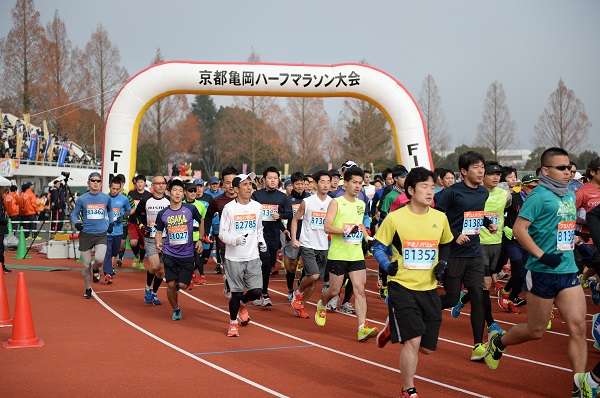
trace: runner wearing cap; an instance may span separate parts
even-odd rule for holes
[[[574,177],[578,174],[577,169],[577,165],[572,161],[569,162],[570,168],[569,189],[570,191],[575,193],[576,191],[582,187],[582,183]]]
[[[91,299],[92,295],[90,280],[93,276],[94,283],[98,283],[100,279],[99,266],[103,263],[106,252],[107,234],[113,232],[113,226],[114,218],[109,195],[101,192],[101,175],[97,172],[92,172],[88,178],[88,184],[89,191],[84,194],[77,199],[71,218],[71,222],[79,232],[79,248],[83,262],[82,272],[84,281],[86,288],[84,296],[85,299]],[[94,250],[94,262],[92,263],[91,253],[93,248]],[[108,217],[108,224],[104,221]]]
[[[211,229],[208,230],[205,222],[205,234],[209,234],[209,239],[204,241],[209,245],[208,249],[203,252],[203,256],[205,263],[208,263],[214,244],[218,239],[220,220],[219,214],[215,213],[212,218]],[[207,184],[209,188],[206,193],[214,198],[223,194],[224,192],[220,186],[220,180],[215,176],[211,176],[208,181]],[[216,261],[215,274],[222,274],[222,251],[217,247],[215,255],[215,263]],[[237,169],[235,174],[237,174]]]
[[[284,211],[284,206],[287,196],[278,190],[279,180],[280,174],[277,168],[270,166],[265,169],[263,173],[263,177],[265,181],[265,189],[255,191],[252,195],[252,199],[259,203],[262,208],[262,223],[264,239],[267,246],[266,252],[260,254],[262,265],[262,296],[256,299],[254,305],[260,305],[264,307],[273,305],[271,299],[268,293],[269,279],[271,272],[277,261],[277,253],[281,246],[280,231],[289,236],[289,233],[282,223],[281,219],[281,215]]]
[[[229,302],[230,322],[227,337],[239,337],[239,325],[246,326],[251,321],[245,304],[260,297],[263,291],[262,264],[259,253],[267,252],[267,245],[264,239],[262,217],[264,211],[261,204],[251,199],[252,193],[252,181],[255,177],[254,173],[240,174],[233,178],[231,183],[237,197],[225,205],[222,211],[220,237],[226,246],[224,261],[227,281],[231,290],[231,298]]]
[[[331,177],[331,181],[330,192],[333,192],[337,190],[342,176],[340,172],[336,169],[332,169],[328,171],[328,173]],[[332,197],[334,196],[329,195]]]
[[[524,249],[514,237],[513,231],[513,227],[517,219],[519,212],[528,196],[538,184],[538,178],[532,174],[528,174],[523,177],[521,181],[521,188],[520,192],[513,192],[510,206],[507,210],[503,230],[504,240],[507,252],[511,265],[511,276],[503,289],[499,292],[498,301],[500,307],[507,310],[512,313],[518,314],[521,312],[517,307],[526,304],[526,300],[519,298],[521,292],[524,279],[524,266],[529,257],[529,253]]]
[[[201,178],[193,179],[193,183],[196,187],[196,200],[198,200],[202,201],[206,203],[208,208],[208,203],[212,200],[213,196],[205,192],[205,182]]]
[[[143,263],[145,255],[144,236],[139,225],[144,225],[138,215],[137,207],[142,200],[147,200],[152,198],[152,194],[146,188],[146,175],[139,174],[133,178],[134,190],[129,192],[129,195],[134,201],[135,206],[132,210],[128,219],[128,230],[130,241],[130,246],[134,255],[132,266],[132,268],[138,268],[141,270],[145,270]]]

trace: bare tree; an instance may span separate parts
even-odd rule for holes
[[[4,73],[2,85],[4,98],[4,102],[17,109],[21,108],[23,113],[31,113],[38,95],[41,91],[38,85],[43,70],[42,55],[42,48],[43,28],[40,21],[40,13],[35,8],[33,0],[17,0],[12,12],[13,26],[6,37],[0,41],[0,50]]]
[[[433,77],[429,73],[422,84],[418,102],[426,125],[429,141],[430,148],[438,154],[445,153],[448,149],[448,145],[450,144],[451,138],[447,131],[447,124],[444,112],[441,103],[441,98],[439,94],[438,88]]]
[[[172,156],[177,156],[175,152],[180,148],[173,144],[180,141],[178,129],[181,127],[189,112],[189,105],[185,95],[174,95],[157,100],[145,114],[142,120],[140,130],[140,139],[138,143],[138,148],[146,148],[150,153],[139,154],[153,159],[152,166],[155,168],[155,172],[165,172],[167,164]],[[159,48],[157,49],[156,56],[150,65],[153,65],[164,61]]]
[[[515,138],[514,133],[516,128],[516,124],[511,118],[506,99],[506,95],[502,85],[495,80],[488,89],[484,103],[484,108],[482,114],[482,121],[478,126],[478,134],[474,145],[488,147],[491,151],[495,160],[498,161],[498,154],[500,150],[508,149],[515,144]]]
[[[322,98],[292,97],[287,100],[287,111],[288,115],[284,130],[284,141],[288,144],[291,155],[290,162],[293,170],[299,170],[306,174],[315,166],[323,161],[323,147],[324,137],[329,136],[329,128],[328,117],[324,107],[324,102]]]
[[[87,90],[88,97],[92,96],[95,100],[94,108],[99,114],[102,120],[101,130],[103,131],[107,110],[120,88],[122,87],[129,77],[127,70],[123,67],[119,66],[121,59],[118,48],[113,45],[109,38],[108,32],[104,29],[102,25],[98,24],[84,50],[82,60],[84,85]]]
[[[539,118],[538,122],[535,126],[535,131],[536,135],[533,141],[536,146],[547,147],[557,146],[562,148],[569,152],[577,152],[583,148],[587,140],[588,130],[592,125],[585,111],[583,103],[577,98],[573,90],[567,88],[562,79],[560,79],[556,90],[550,95],[547,106]]]

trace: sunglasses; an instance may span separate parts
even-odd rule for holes
[[[571,168],[571,166],[569,165],[560,165],[556,166],[543,166],[547,168],[552,168],[556,169],[560,171],[564,171]]]
[[[194,193],[198,191],[195,189],[188,189],[187,192]]]
[[[91,179],[88,181],[96,183],[100,183],[102,181],[99,179]]]
[[[530,189],[532,189],[538,186],[537,184],[526,184],[525,186]]]

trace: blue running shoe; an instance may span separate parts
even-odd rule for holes
[[[596,313],[593,317],[592,324],[592,336],[594,340],[595,341],[594,346],[600,346],[600,314]]]
[[[491,335],[492,332],[495,331],[501,335],[505,334],[507,332],[499,326],[496,322],[493,322],[488,328],[488,335]]]
[[[157,294],[156,293],[152,293],[152,304],[155,305],[161,305],[162,303],[158,298]]]
[[[461,292],[460,295],[457,305],[454,306],[451,311],[451,316],[454,318],[458,318],[460,314],[461,309],[464,308],[465,304],[462,302],[462,298],[466,295],[465,294],[464,292]]]
[[[147,303],[152,304],[153,301],[152,296],[152,289],[145,289],[144,301]]]
[[[173,310],[172,320],[175,321],[180,320],[182,319],[181,312],[179,308],[177,308]]]
[[[598,282],[594,281],[590,281],[589,283],[589,287],[591,292],[591,299],[593,303],[597,305],[600,304],[600,293],[597,289]]]

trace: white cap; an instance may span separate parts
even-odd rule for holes
[[[580,172],[576,172],[574,178],[574,180],[578,180],[582,178],[583,178],[583,176]]]
[[[247,179],[253,180],[256,178],[256,174],[253,172],[252,172],[248,174],[239,174],[233,179],[232,184],[233,187],[238,187],[241,182],[246,180]]]

